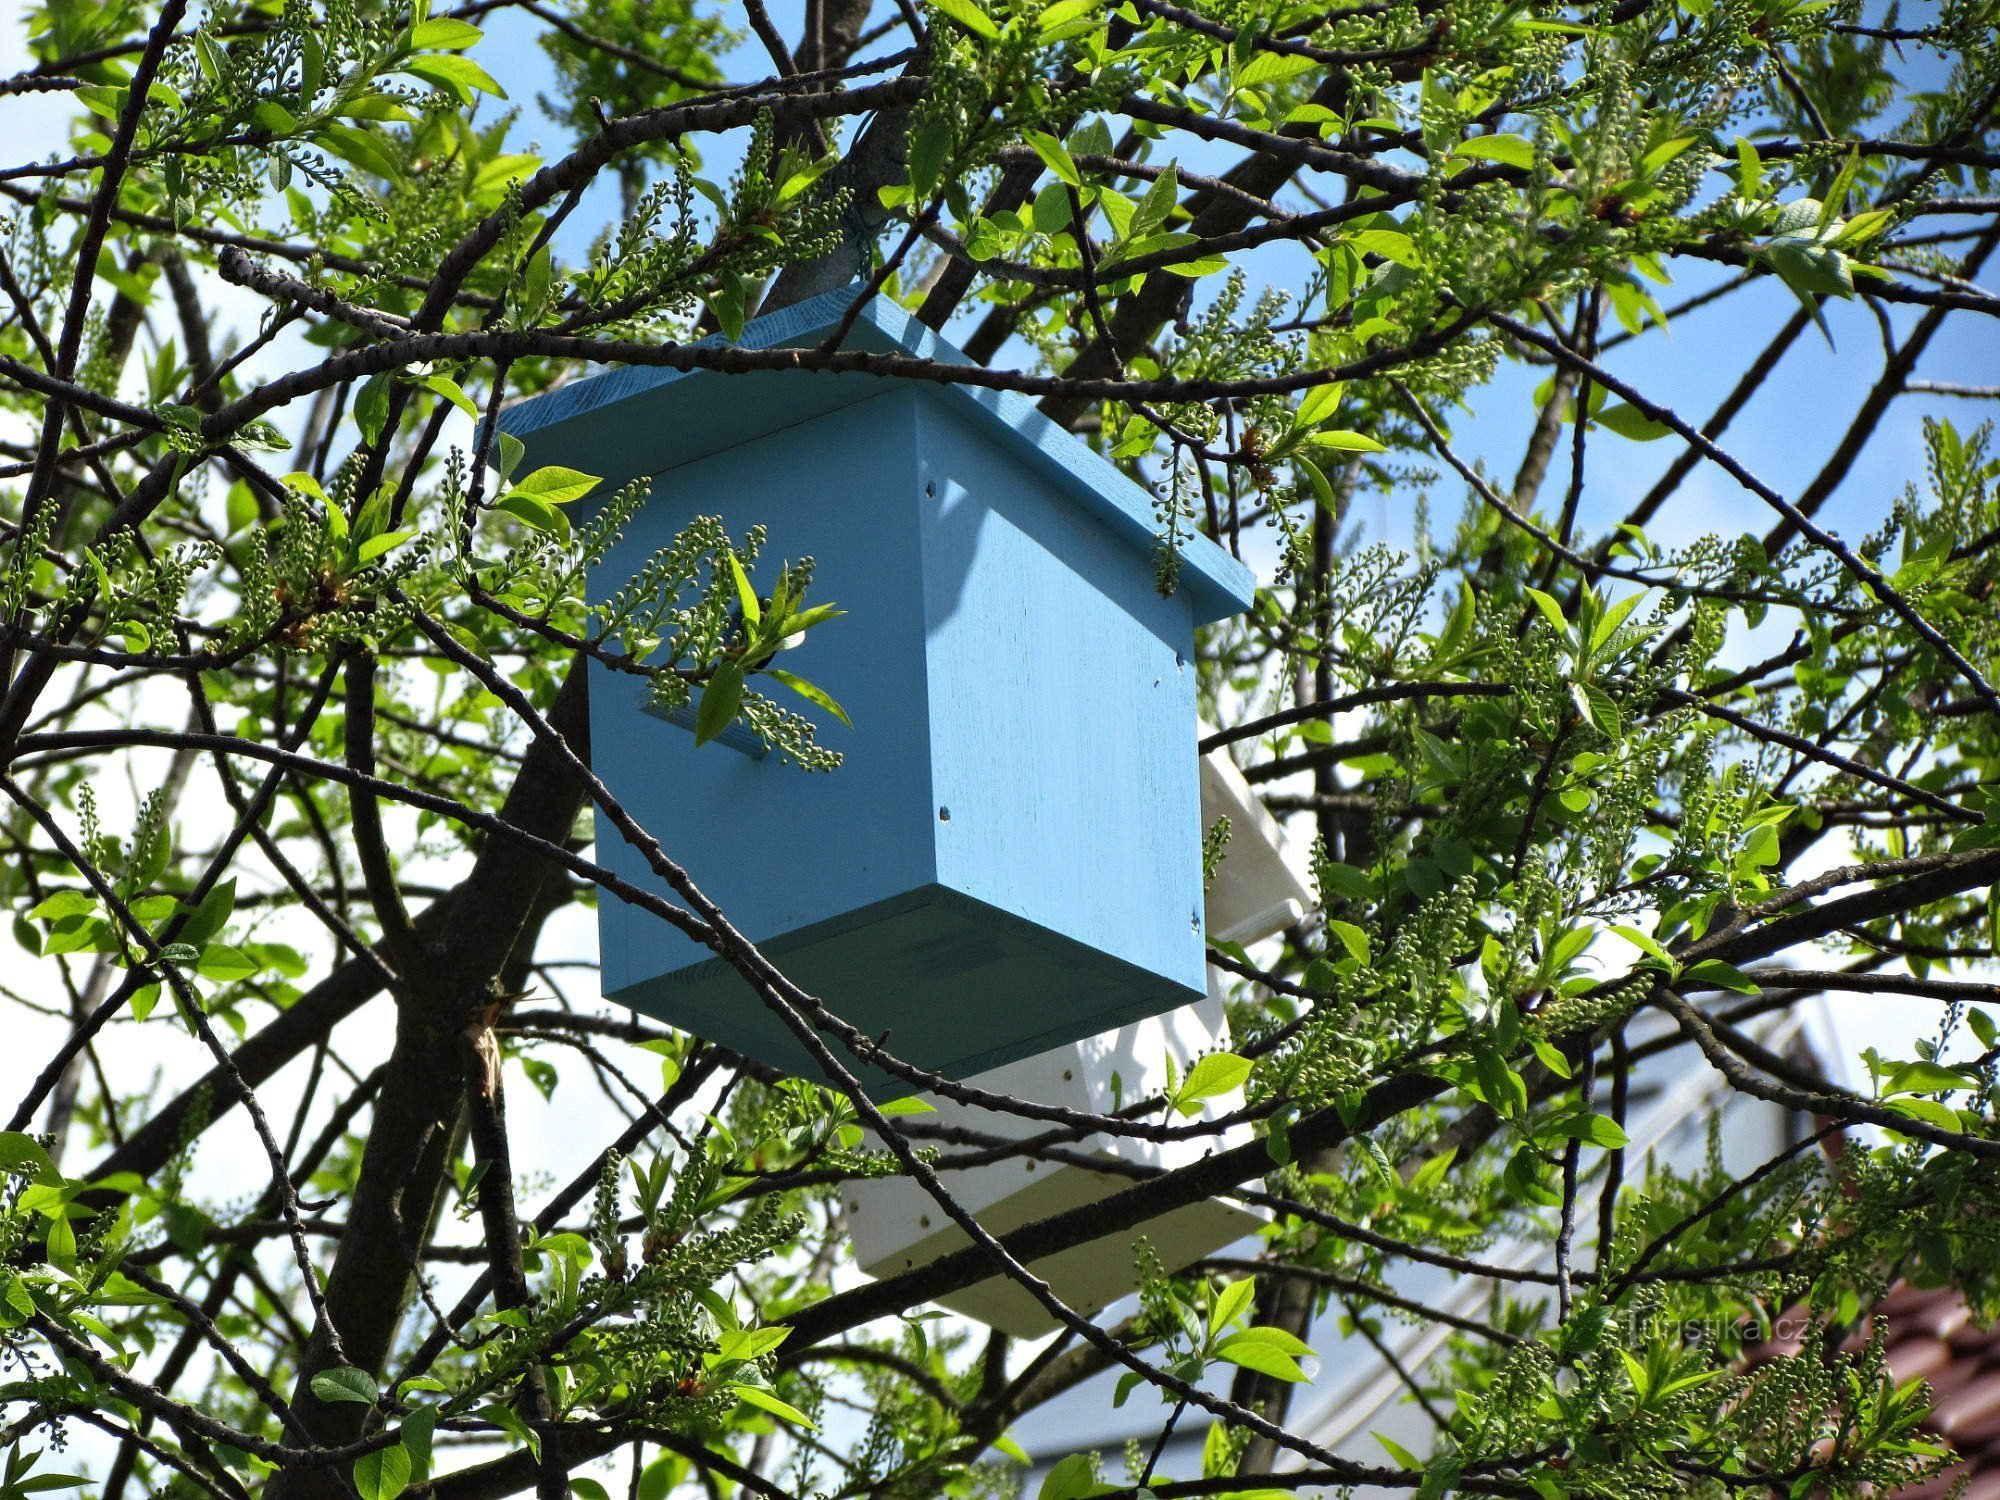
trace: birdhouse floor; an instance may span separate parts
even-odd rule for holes
[[[1032,1263],[1029,1268],[1050,1285],[1073,1310],[1088,1317],[1132,1291],[1137,1283],[1136,1244],[1144,1236],[1168,1270],[1176,1270],[1257,1232],[1264,1222],[1257,1213],[1230,1202],[1211,1198]],[[1129,1175],[1050,1166],[1038,1181],[979,1212],[979,1223],[996,1235],[1096,1201],[1135,1185]],[[942,1305],[1019,1338],[1040,1338],[1059,1328],[1056,1318],[1020,1285],[1001,1274],[940,1299]],[[970,1242],[935,1206],[930,1211],[941,1229],[879,1261],[862,1265],[869,1275],[885,1278],[926,1264]]]
[[[851,996],[838,1014],[899,1057],[951,1078],[964,1078],[1070,1040],[1193,1002],[1203,994],[942,886],[930,885],[764,943],[761,950],[807,994]],[[823,1076],[798,1038],[732,967],[720,958],[619,989],[608,997],[704,1038],[809,1077]],[[871,1097],[900,1098],[912,1089],[878,1069],[853,1065]],[[1023,1013],[1046,1018],[1047,1028],[1022,1036]]]

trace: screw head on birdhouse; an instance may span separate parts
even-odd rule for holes
[[[591,666],[592,768],[733,923],[801,986],[894,1055],[957,1078],[1195,1001],[1205,990],[1193,655],[1195,628],[1246,609],[1255,591],[1250,570],[1200,534],[1181,534],[1173,592],[1156,586],[1160,526],[1153,497],[1015,393],[867,373],[766,369],[745,374],[629,367],[563,387],[502,414],[534,465],[563,464],[603,478],[600,494],[649,475],[652,492],[588,580],[592,599],[605,599],[696,516],[717,515],[733,537],[764,524],[767,557],[814,560],[812,596],[847,612],[786,653],[782,663],[841,702],[853,724],[822,723],[819,740],[845,758],[833,773],[807,772],[739,737],[696,746],[688,729],[648,714],[645,678]],[[806,1050],[729,965],[666,923],[605,893],[598,906],[605,995],[784,1070],[818,1076]],[[863,304],[842,346],[972,368],[974,363],[885,298]],[[746,325],[740,347],[816,347],[839,327],[858,294],[848,290],[801,303]],[[597,859],[633,883],[665,891],[640,855],[601,821]],[[858,1067],[870,1090],[888,1098],[908,1088]]]

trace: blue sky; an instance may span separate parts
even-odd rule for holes
[[[1829,303],[1825,311],[1834,346],[1814,331],[1799,340],[1774,377],[1735,423],[1724,442],[1754,473],[1789,494],[1813,478],[1878,374],[1882,351],[1876,319],[1858,303]],[[1610,355],[1609,365],[1693,421],[1704,420],[1747,363],[1797,307],[1789,292],[1772,282],[1676,319],[1668,335],[1650,334]],[[1961,399],[1921,396],[1902,398],[1823,512],[1825,524],[1851,539],[1878,524],[1905,485],[1923,475],[1922,416],[1934,413],[1968,426],[1982,415]],[[1533,416],[1532,391],[1545,372],[1509,367],[1453,418],[1455,444],[1463,453],[1483,455],[1494,472],[1511,477]],[[561,131],[536,108],[534,95],[548,87],[551,72],[535,40],[543,24],[525,13],[494,15],[476,55],[507,85],[520,112],[515,141],[560,150]],[[1675,455],[1673,440],[1638,445],[1599,430],[1586,446],[1585,530],[1613,525]],[[1763,504],[1706,466],[1690,477],[1679,504],[1669,505],[1656,539],[1670,543],[1713,531],[1763,531],[1773,520]],[[1982,384],[2000,377],[1989,330],[1960,317],[1934,342],[1923,372],[1928,378]],[[1400,493],[1365,496],[1353,513],[1375,540],[1410,541],[1411,495]],[[565,247],[580,254],[593,230],[616,215],[615,196],[607,183],[572,216]],[[752,37],[724,61],[731,79],[765,76],[770,63]],[[1217,170],[1233,160],[1227,152],[1185,139],[1173,146],[1192,170]],[[735,160],[741,132],[725,143],[705,147],[711,176],[723,178]],[[803,0],[773,0],[771,11],[781,33],[798,36]],[[1456,477],[1432,491],[1433,513],[1449,516],[1463,499]],[[1667,307],[1709,283],[1704,280],[1650,288]],[[1568,465],[1566,450],[1543,498],[1553,509]],[[1917,321],[1914,310],[1898,309],[1890,318],[1902,333]],[[900,32],[877,44],[878,53],[903,45]],[[1253,272],[1289,274],[1292,264],[1253,267]]]

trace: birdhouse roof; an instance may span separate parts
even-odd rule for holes
[[[508,409],[500,419],[501,428],[529,442],[536,463],[564,463],[621,485],[637,475],[659,473],[867,399],[901,382],[869,374],[771,370],[738,373],[628,365],[570,384]],[[1023,394],[955,383],[926,386],[1061,487],[1076,505],[1148,553],[1159,534],[1154,498],[1114,465],[1048,418]],[[1180,587],[1190,594],[1197,624],[1242,613],[1254,599],[1255,577],[1249,568],[1199,532],[1181,538]],[[973,361],[891,300],[878,296],[865,302],[840,346],[845,350],[904,354],[944,365],[971,365]],[[838,327],[860,292],[852,287],[822,295],[755,319],[743,327],[737,348],[817,347]],[[719,336],[704,345],[727,346]]]

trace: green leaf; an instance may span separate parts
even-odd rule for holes
[[[394,182],[400,181],[402,174],[400,165],[388,146],[378,137],[358,127],[339,122],[329,122],[320,126],[314,138],[327,149],[352,165]]]
[[[514,516],[536,530],[564,534],[569,531],[569,523],[563,512],[555,506],[523,494],[508,494],[495,503],[495,509]]]
[[[1746,202],[1755,202],[1760,198],[1762,189],[1762,169],[1761,158],[1754,145],[1747,137],[1738,136],[1735,142],[1738,164],[1738,194]]]
[[[1052,1466],[1039,1489],[1037,1500],[1084,1500],[1100,1492],[1103,1487],[1098,1483],[1090,1457],[1080,1454],[1071,1454]]]
[[[245,424],[230,434],[229,441],[235,446],[249,452],[283,452],[290,448],[291,440],[274,423],[260,419]]]
[[[1195,1062],[1174,1096],[1175,1106],[1185,1115],[1191,1116],[1199,1112],[1196,1106],[1199,1101],[1229,1093],[1241,1087],[1252,1070],[1252,1062],[1233,1053],[1222,1052],[1207,1055]]]
[[[355,1460],[353,1474],[356,1489],[362,1500],[394,1500],[407,1488],[412,1470],[411,1456],[398,1444],[366,1453]]]
[[[343,1366],[324,1371],[313,1376],[310,1383],[312,1391],[324,1402],[373,1405],[379,1400],[380,1392],[374,1377],[364,1370]]]
[[[744,670],[741,662],[729,662],[718,668],[704,687],[696,712],[695,743],[700,746],[715,738],[734,721],[741,702],[744,685]]]
[[[481,65],[469,58],[446,54],[412,58],[403,64],[403,71],[451,94],[464,104],[472,104],[475,94],[484,93],[503,100],[506,96],[504,88]]]
[[[1564,1054],[1549,1041],[1540,1037],[1530,1037],[1530,1046],[1544,1066],[1559,1078],[1567,1080],[1572,1077],[1573,1069]]]
[[[1615,703],[1605,691],[1593,683],[1571,683],[1571,696],[1582,719],[1608,738],[1616,739],[1622,735],[1622,717]]]
[[[58,1208],[50,1222],[46,1237],[46,1247],[49,1260],[64,1272],[74,1272],[76,1259],[76,1238],[66,1208]]]
[[[256,522],[260,514],[256,497],[247,484],[239,480],[231,484],[225,500],[227,535],[235,536]]]
[[[1917,1060],[1894,1065],[1889,1077],[1888,1094],[1948,1092],[1979,1088],[1980,1084],[1973,1075],[1926,1060]]]
[[[372,445],[379,441],[387,418],[390,396],[390,378],[385,374],[376,374],[365,381],[355,394],[353,405],[354,418],[365,440]],[[315,481],[306,493],[313,494],[331,513],[335,508]],[[287,481],[294,488],[302,488],[296,481],[300,476],[293,476]]]
[[[989,39],[997,39],[1000,34],[999,29],[977,0],[932,0],[934,8],[974,33]]]
[[[1276,1348],[1293,1357],[1311,1355],[1314,1351],[1297,1336],[1277,1327],[1260,1325],[1247,1328],[1229,1342],[1244,1342],[1261,1344]]]
[[[1331,516],[1337,509],[1336,497],[1331,485],[1322,469],[1313,461],[1302,454],[1293,454],[1293,461],[1306,476],[1310,487],[1313,491],[1316,503]]]
[[[1525,1082],[1487,1037],[1474,1036],[1470,1048],[1478,1093],[1486,1103],[1505,1116],[1517,1119],[1526,1111],[1528,1097]]]
[[[731,1389],[743,1402],[794,1423],[810,1431],[818,1431],[817,1426],[801,1411],[778,1397],[767,1389],[758,1386],[738,1383],[732,1385]]]
[[[1310,388],[1301,399],[1295,418],[1295,424],[1302,428],[1314,427],[1331,418],[1337,411],[1343,399],[1346,387],[1345,382],[1331,382]]]
[[[1854,188],[1854,178],[1863,164],[1859,150],[1849,150],[1847,159],[1842,163],[1820,206],[1820,217],[1813,228],[1823,235],[1839,220],[1848,203],[1848,192]]]
[[[1374,254],[1394,264],[1414,269],[1421,265],[1421,256],[1413,240],[1408,234],[1395,230],[1375,228],[1352,232],[1344,237],[1347,244],[1363,254]]]
[[[561,466],[545,466],[530,473],[510,490],[509,494],[531,498],[546,505],[563,505],[584,497],[593,491],[601,481],[599,477]]]
[[[409,37],[409,47],[416,51],[462,51],[482,40],[483,33],[479,27],[463,20],[441,17],[422,21],[413,28]]]
[[[1252,87],[1279,82],[1313,70],[1320,66],[1313,58],[1297,54],[1260,51],[1234,76],[1238,87]]]
[[[1562,1201],[1561,1195],[1549,1187],[1545,1181],[1544,1163],[1534,1148],[1523,1146],[1514,1152],[1502,1174],[1502,1186],[1518,1201],[1535,1206],[1556,1208]]]
[[[243,980],[259,972],[261,965],[240,949],[226,944],[210,944],[203,948],[196,964],[196,972],[205,978],[225,983]]]
[[[766,1326],[726,1330],[720,1337],[716,1356],[717,1362],[745,1362],[760,1358],[781,1346],[790,1333],[790,1328]]]
[[[1371,954],[1371,944],[1367,933],[1357,925],[1329,918],[1324,925],[1335,936],[1353,959],[1365,966],[1370,960]]]
[[[1664,965],[1671,972],[1678,973],[1679,963],[1668,950],[1652,936],[1630,926],[1611,924],[1608,930],[1640,949],[1644,954]]]
[[[510,1406],[501,1402],[494,1402],[478,1409],[473,1415],[489,1421],[518,1440],[538,1462],[541,1456],[541,1436]]]
[[[504,431],[495,431],[495,446],[496,470],[503,482],[513,473],[525,455],[525,445],[521,439]]]
[[[1374,1433],[1375,1440],[1383,1447],[1398,1466],[1407,1470],[1421,1470],[1424,1466],[1421,1460],[1407,1449],[1380,1433]]]
[[[1942,1129],[1958,1132],[1964,1130],[1964,1122],[1957,1111],[1937,1100],[1919,1097],[1892,1098],[1886,1101],[1889,1108]]]
[[[1746,840],[1737,861],[1739,867],[1760,868],[1776,864],[1783,856],[1781,843],[1775,825],[1765,824],[1754,829]]]
[[[852,721],[842,706],[822,689],[791,672],[777,668],[765,668],[764,673],[834,716],[843,724],[852,727]]]
[[[181,942],[198,948],[214,939],[226,924],[233,913],[237,890],[235,877],[216,883],[192,911],[180,930],[179,937]]]
[[[891,1101],[877,1106],[879,1112],[885,1116],[909,1116],[936,1113],[935,1107],[919,1096],[911,1096]]]
[[[1034,198],[1031,211],[1031,219],[1036,232],[1047,235],[1054,235],[1068,228],[1072,218],[1071,190],[1067,184],[1057,181],[1044,184]]]
[[[1610,605],[1599,618],[1590,635],[1590,649],[1594,652],[1605,646],[1624,622],[1645,598],[1647,591],[1643,590],[1626,596]]]
[[[45,1149],[30,1135],[17,1131],[0,1132],[0,1174],[26,1167],[37,1182],[52,1182],[61,1180],[52,1160]]]
[[[638,1500],[667,1500],[678,1480],[682,1460],[676,1454],[666,1452],[645,1467],[639,1476]]]
[[[805,632],[831,619],[839,617],[846,612],[831,604],[823,604],[788,615],[782,622],[782,628],[773,633],[786,637]]]
[[[1143,239],[1163,227],[1171,217],[1179,201],[1177,170],[1171,162],[1153,182],[1138,203],[1121,237],[1135,241]]]
[[[17,1328],[34,1316],[37,1310],[31,1294],[23,1281],[10,1273],[0,1272],[0,1330]]]
[[[1534,143],[1516,134],[1497,134],[1476,137],[1460,143],[1453,148],[1452,154],[1457,157],[1488,161],[1523,169],[1532,167],[1535,156]]]
[[[355,558],[357,565],[365,565],[399,546],[417,535],[416,531],[407,529],[387,532],[371,537],[356,549]]]
[[[1701,138],[1694,135],[1672,137],[1654,146],[1645,153],[1640,162],[1640,170],[1646,177],[1656,175],[1660,169],[1696,144]]]
[[[442,374],[430,374],[416,383],[434,392],[450,402],[475,422],[480,416],[479,410],[456,381]]]
[[[1894,211],[1870,209],[1855,215],[1826,241],[1831,247],[1845,251],[1857,250],[1873,242],[1894,227],[1895,217]]]
[[[94,914],[97,909],[96,897],[81,889],[65,889],[50,895],[29,911],[30,918],[52,922],[61,919]]]
[[[1100,186],[1096,190],[1096,202],[1117,237],[1123,239],[1129,236],[1132,222],[1136,216],[1136,202],[1112,188]]]
[[[1084,22],[1103,6],[1106,0],[1054,0],[1041,10],[1037,18],[1039,39],[1044,45],[1059,38],[1056,34]]]
[[[1585,1111],[1562,1117],[1544,1128],[1544,1136],[1577,1140],[1606,1149],[1619,1149],[1629,1144],[1629,1136],[1616,1122],[1605,1116]]]
[[[727,562],[734,584],[740,610],[747,624],[754,627],[762,621],[762,609],[756,593],[740,561],[732,552],[727,555]]]
[[[1646,1366],[1629,1351],[1620,1348],[1619,1353],[1634,1388],[1643,1401],[1650,1389],[1650,1379]]]
[[[952,144],[952,137],[949,127],[941,121],[933,119],[925,122],[913,134],[908,145],[908,167],[910,187],[918,195],[928,197],[936,186]]]
[[[1309,440],[1313,445],[1338,451],[1371,453],[1387,451],[1384,445],[1375,439],[1357,431],[1341,429],[1321,429],[1313,433]]]
[[[436,1406],[414,1404],[404,1419],[399,1433],[402,1448],[411,1456],[413,1478],[420,1480],[428,1476],[432,1455],[432,1441],[439,1410]],[[403,1388],[406,1392],[410,1387],[406,1384]]]
[[[569,1479],[569,1488],[572,1493],[579,1496],[584,1500],[610,1500],[608,1493],[602,1483],[587,1477],[576,1476]]]
[[[1671,435],[1673,429],[1663,423],[1648,417],[1628,403],[1620,403],[1600,410],[1593,419],[1595,423],[1631,440],[1644,442],[1652,441]]]
[[[1761,992],[1758,983],[1733,966],[1719,960],[1699,961],[1687,967],[1681,976],[1682,982],[1693,981],[1744,994],[1757,994]]]
[[[1773,224],[1773,234],[1780,237],[1801,235],[1816,230],[1821,218],[1823,205],[1817,198],[1803,197],[1782,205]]]
[[[1217,1346],[1214,1356],[1264,1375],[1290,1383],[1303,1383],[1308,1377],[1294,1359],[1269,1343],[1246,1341],[1245,1335],[1237,1335]]]
[[[129,96],[129,89],[122,87],[115,88],[104,85],[87,84],[74,91],[79,103],[92,113],[108,121],[115,122],[123,112],[126,101]]]
[[[1254,1296],[1255,1287],[1254,1278],[1244,1277],[1228,1285],[1216,1297],[1209,1316],[1209,1329],[1211,1336],[1228,1327],[1247,1310]]]
[[[1062,182],[1072,187],[1079,186],[1081,182],[1080,175],[1068,151],[1058,139],[1047,132],[1029,130],[1024,132],[1023,139]]]
[[[1537,588],[1525,587],[1523,591],[1531,602],[1560,637],[1566,637],[1568,632],[1568,622],[1559,603],[1550,595]]]
[[[780,204],[789,202],[805,193],[834,165],[833,159],[828,157],[792,172],[780,186],[775,201]]]

